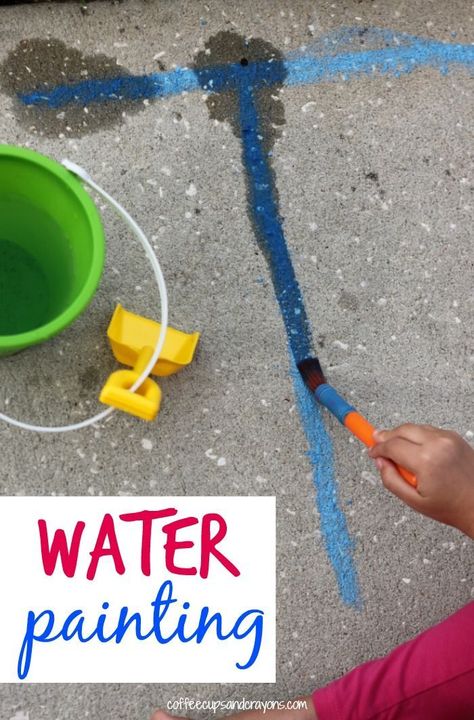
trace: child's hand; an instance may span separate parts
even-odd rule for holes
[[[434,519],[457,528],[474,539],[474,449],[455,432],[445,431],[426,425],[405,424],[390,431],[379,431],[374,434],[375,445],[368,453],[374,459],[381,474],[384,486],[415,510]],[[397,463],[416,474],[418,485],[416,489],[407,484],[396,470],[393,463]]]

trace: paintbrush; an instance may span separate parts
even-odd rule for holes
[[[307,358],[296,365],[306,385],[313,394],[318,402],[324,406],[357,438],[370,448],[376,445],[373,436],[375,428],[347,402],[337,392],[325,379],[319,360],[315,358]],[[417,482],[414,474],[401,466],[396,465],[397,470],[407,483],[416,488]]]

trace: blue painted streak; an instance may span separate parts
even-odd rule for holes
[[[327,554],[335,573],[340,595],[344,603],[361,610],[362,602],[354,556],[354,544],[349,533],[345,515],[341,508],[335,476],[332,444],[324,424],[320,410],[303,381],[292,358],[290,358],[292,374],[298,409],[309,448],[307,454],[313,467],[313,481],[316,491],[316,502],[320,520],[320,530]]]
[[[285,325],[290,349],[296,363],[311,355],[311,333],[303,300],[286,243],[273,189],[273,179],[267,156],[262,145],[259,120],[253,88],[245,85],[239,93],[239,106],[243,162],[249,177],[249,204],[252,211],[258,243],[269,261],[275,293]]]
[[[292,373],[299,412],[309,447],[308,455],[313,467],[313,480],[316,490],[316,501],[320,516],[320,526],[324,545],[335,575],[342,600],[350,606],[360,607],[361,603],[357,572],[353,554],[354,546],[350,537],[344,513],[340,507],[335,479],[332,445],[314,398],[303,382],[296,367],[298,362],[311,354],[312,343],[311,332],[302,296],[288,251],[274,193],[271,171],[259,131],[259,119],[253,88],[247,85],[240,88],[239,103],[243,160],[247,172],[249,185],[249,200],[259,243],[266,255],[270,266],[275,293],[283,318],[288,340]]]
[[[19,98],[24,104],[43,106],[55,109],[70,104],[87,105],[93,103],[111,102],[128,100],[133,101],[170,96],[184,92],[196,90],[200,87],[194,72],[187,68],[178,68],[170,72],[156,73],[143,76],[131,75],[108,79],[100,79],[86,80],[71,84],[59,85],[51,90],[44,89],[23,94],[19,94]]]
[[[446,75],[452,65],[462,66],[474,72],[474,45],[454,45],[417,40],[406,46],[399,46],[387,48],[343,53],[321,57],[306,56],[287,62],[287,72],[286,85],[313,84],[323,82],[353,79],[359,77],[374,75],[391,75],[397,77],[410,73],[422,67],[431,67]]]
[[[25,104],[58,108],[71,103],[83,105],[94,103],[166,97],[205,88],[209,93],[237,89],[249,84],[255,86],[270,86],[281,81],[281,61],[268,60],[252,62],[247,66],[236,64],[219,65],[200,69],[178,68],[171,71],[141,76],[132,75],[103,80],[86,80],[73,84],[21,94],[19,98]],[[421,67],[432,67],[445,75],[454,64],[474,72],[474,45],[450,44],[408,36],[401,36],[401,43],[392,47],[317,56],[306,54],[283,62],[285,76],[283,83],[291,86],[343,80],[379,74],[397,76],[410,73]],[[399,39],[394,36],[393,43]]]

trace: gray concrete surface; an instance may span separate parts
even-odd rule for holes
[[[383,491],[363,451],[330,418],[342,502],[346,504],[365,605],[361,612],[343,606],[321,541],[306,443],[294,405],[283,327],[264,259],[258,253],[247,212],[240,143],[227,125],[211,120],[201,92],[158,101],[137,108],[105,109],[85,128],[61,129],[57,118],[28,116],[18,108],[4,74],[0,89],[1,139],[79,162],[131,209],[155,243],[168,281],[173,325],[203,332],[198,359],[184,374],[163,382],[164,400],[160,417],[152,426],[120,415],[95,430],[45,438],[0,426],[2,494],[276,494],[278,510],[278,662],[276,686],[3,686],[0,691],[0,717],[9,720],[145,719],[153,708],[182,695],[198,698],[280,698],[308,692],[360,662],[380,654],[468,602],[474,594],[471,546],[456,532],[416,516]],[[460,71],[444,77],[432,69],[405,77],[372,79],[282,90],[286,123],[274,146],[273,159],[288,242],[316,336],[325,342],[320,354],[332,380],[378,424],[388,426],[409,419],[449,427],[472,439],[472,374],[474,351],[472,344],[472,101],[468,76]],[[450,2],[294,2],[151,2],[126,0],[121,3],[95,2],[84,12],[75,3],[0,8],[0,63],[23,41],[57,40],[87,56],[102,54],[135,74],[190,64],[209,37],[224,29],[267,40],[284,53],[343,25],[380,26],[447,41],[473,42],[473,12],[469,2]],[[95,399],[105,377],[115,365],[105,341],[105,330],[116,300],[135,311],[154,316],[158,308],[152,278],[141,253],[108,211],[104,211],[109,256],[102,285],[89,310],[71,329],[48,344],[0,362],[0,405],[18,417],[44,422],[80,418],[99,407]],[[227,463],[219,466],[205,454],[209,447]],[[191,182],[197,187],[195,197],[185,194]]]

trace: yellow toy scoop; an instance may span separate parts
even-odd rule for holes
[[[103,388],[100,397],[100,401],[146,420],[154,420],[160,407],[161,392],[157,384],[148,378],[141,391],[133,393],[129,389],[139,377],[150,360],[160,332],[160,323],[128,311],[119,304],[114,311],[107,333],[113,354],[119,362],[134,369],[127,371],[118,371],[111,374]],[[192,362],[200,335],[198,332],[191,334],[185,333],[168,326],[162,351],[158,360],[152,370],[153,375],[164,377],[175,373]]]
[[[155,348],[160,330],[160,323],[128,311],[119,304],[114,311],[107,333],[114,356],[120,363],[134,367],[144,346]],[[152,374],[158,376],[166,376],[176,373],[191,362],[200,336],[198,332],[190,334],[168,327],[164,344],[160,357],[153,369]]]

